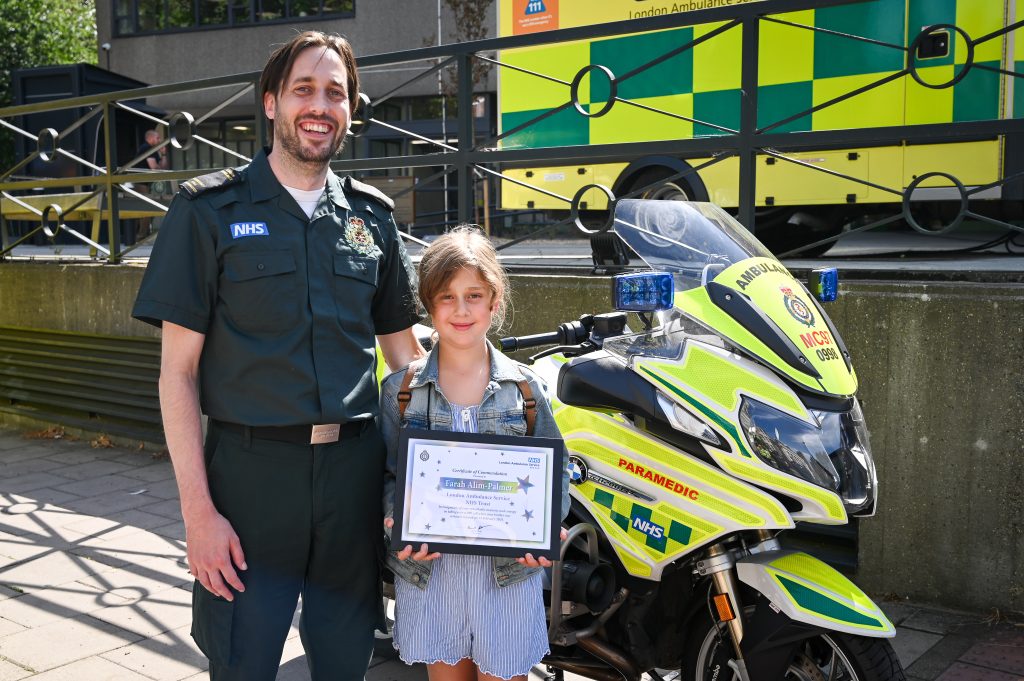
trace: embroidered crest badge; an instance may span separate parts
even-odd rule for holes
[[[809,327],[814,325],[815,319],[814,315],[805,303],[788,287],[781,287],[780,290],[784,296],[784,303],[787,310],[797,321]]]
[[[375,249],[375,244],[371,232],[367,228],[363,219],[354,216],[349,218],[345,231],[345,240],[352,249],[364,255],[370,254]]]

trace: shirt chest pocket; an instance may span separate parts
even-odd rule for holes
[[[342,254],[336,254],[333,261],[334,275],[334,289],[339,319],[345,328],[364,332],[373,335],[372,306],[377,287],[378,261],[373,258]]]
[[[297,298],[296,261],[291,251],[268,251],[264,252],[246,252],[225,254],[224,274],[220,289],[220,297],[227,309],[227,316],[241,329],[247,331],[278,331],[293,326],[297,321],[300,302]]]

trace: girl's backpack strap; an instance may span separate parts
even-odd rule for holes
[[[410,387],[414,375],[422,366],[422,362],[413,362],[407,368],[401,385],[396,397],[398,405],[399,421],[403,419],[407,407],[412,398]]]
[[[526,436],[533,436],[536,418],[536,401],[533,396],[532,390],[527,380],[518,381],[518,388],[524,400],[524,415],[527,427],[526,432]]]

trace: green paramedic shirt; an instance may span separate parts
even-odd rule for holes
[[[132,312],[134,318],[159,326],[165,320],[206,335],[198,375],[202,410],[213,419],[255,426],[278,426],[317,423],[341,423],[376,416],[378,399],[375,375],[375,335],[402,331],[418,321],[412,268],[392,217],[390,201],[372,187],[328,173],[326,191],[309,219],[274,176],[263,150],[247,167],[208,175],[185,183],[170,207],[162,225]]]

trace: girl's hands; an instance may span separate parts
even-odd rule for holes
[[[413,547],[410,545],[405,546],[402,550],[397,552],[396,557],[400,560],[404,560],[410,558],[420,561],[431,561],[439,558],[441,554],[437,552],[431,554],[427,544],[423,543],[418,551],[413,554]],[[393,518],[389,517],[384,519],[384,524],[386,528],[391,529],[394,524]]]
[[[551,566],[552,562],[545,557],[535,558],[529,553],[524,556],[524,557],[515,559],[517,562],[527,567],[533,568],[542,567],[546,568]],[[565,541],[568,535],[566,528],[560,528],[560,540]]]

